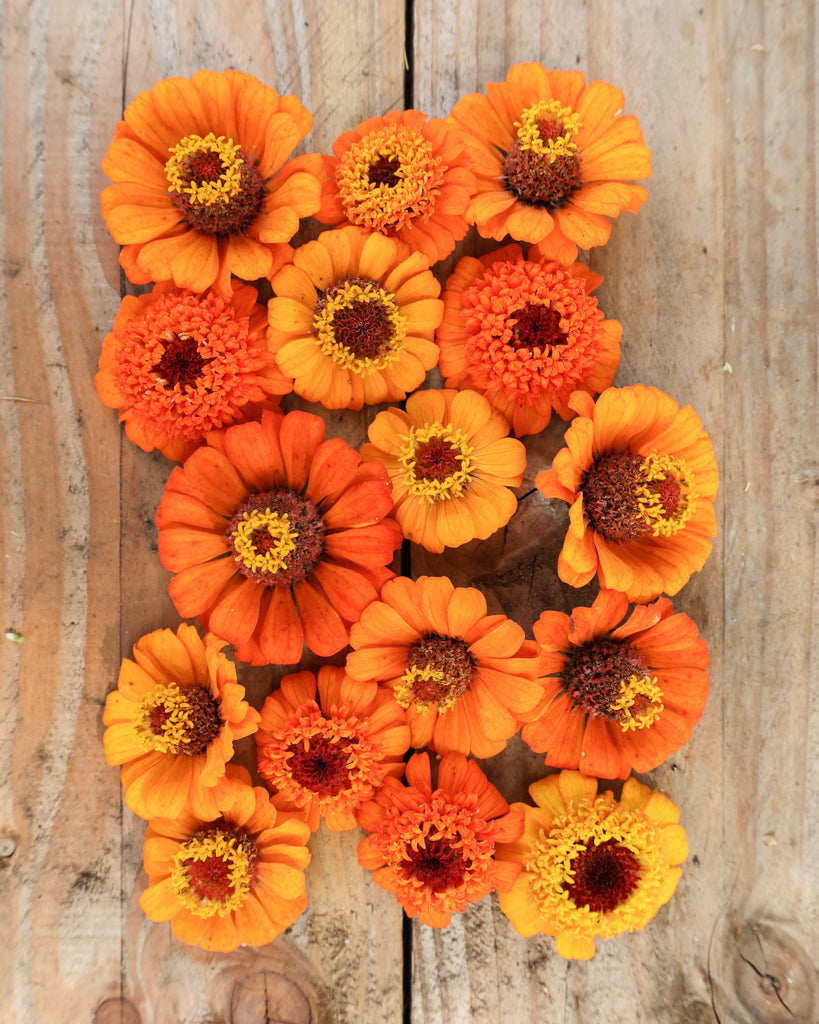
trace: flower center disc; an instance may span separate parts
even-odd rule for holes
[[[208,360],[199,353],[196,339],[189,336],[181,336],[173,331],[169,331],[159,339],[166,345],[159,362],[154,366],[154,371],[159,381],[167,386],[195,387]]]
[[[145,748],[164,753],[194,756],[203,754],[219,733],[223,725],[218,703],[205,688],[198,686],[181,686],[175,682],[168,685],[157,685],[140,703],[133,721],[134,730]]]
[[[407,323],[393,295],[373,280],[357,277],[351,277],[332,284],[321,297],[315,308],[313,326],[317,341],[323,353],[331,357],[335,363],[358,374],[364,374],[383,369],[394,360],[402,347],[407,333]]]
[[[561,328],[562,316],[558,311],[548,306],[530,304],[512,314],[516,321],[512,329],[511,346],[517,350],[522,349],[530,352],[535,349],[542,351],[566,345],[568,338],[567,332]]]
[[[174,866],[170,877],[178,898],[189,911],[199,917],[226,916],[243,905],[251,888],[257,872],[257,849],[252,840],[240,829],[215,825],[198,832],[188,841],[182,844],[174,859]]]
[[[588,907],[592,912],[609,913],[625,901],[639,884],[639,864],[632,852],[611,837],[597,845],[590,842],[587,848],[577,855],[570,865],[574,875],[573,882],[565,882],[563,887],[577,907]]]
[[[336,796],[350,786],[346,752],[327,738],[320,737],[311,739],[309,750],[302,745],[291,746],[290,770],[295,781],[306,789],[322,796]]]
[[[524,203],[543,207],[548,210],[556,208],[563,204],[580,185],[580,162],[574,137],[581,126],[578,116],[555,100],[540,102],[522,113],[520,122],[516,122],[517,136],[507,156],[505,168],[508,188]]]
[[[433,893],[445,892],[462,885],[466,876],[467,865],[461,853],[452,850],[449,843],[444,840],[427,839],[425,846],[407,850],[409,859],[400,866],[406,878],[414,878],[425,886]]]
[[[313,502],[289,490],[277,490],[253,495],[237,509],[226,530],[226,535],[232,547],[238,571],[255,582],[271,587],[288,587],[307,578],[321,559],[326,527]]]
[[[441,424],[433,424],[422,428],[414,428],[403,439],[405,443],[399,459],[405,470],[405,480],[412,494],[425,497],[430,502],[451,498],[460,497],[471,476],[472,462],[471,458],[472,448],[467,445],[461,431]]]
[[[461,696],[468,689],[474,675],[475,663],[463,639],[435,634],[425,634],[422,638],[411,645],[408,652],[407,667],[395,692],[396,700],[406,709],[412,702],[422,712],[433,706],[442,714],[456,705]]]

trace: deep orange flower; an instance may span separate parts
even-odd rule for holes
[[[471,388],[485,395],[494,407],[503,413],[518,436],[540,432],[548,425],[553,408],[566,421],[574,415],[567,401],[576,389],[595,395],[611,385],[619,363],[622,328],[618,321],[605,319],[590,293],[603,279],[577,262],[565,268],[539,255],[538,246],[533,246],[525,260],[519,245],[513,244],[481,257],[461,259],[446,284],[444,320],[435,337],[440,347],[440,369],[447,387]]]
[[[249,772],[232,764],[228,769],[228,785],[213,817],[203,818],[185,811],[173,819],[157,818],[150,821],[145,834],[144,865],[149,885],[140,897],[140,905],[151,921],[169,921],[174,935],[183,942],[217,952],[230,952],[240,945],[263,946],[295,922],[307,905],[304,872],[311,858],[306,846],[310,831],[305,823],[292,816],[278,815],[263,787],[251,787]]]
[[[448,927],[452,917],[494,890],[509,891],[522,867],[511,859],[501,862],[494,859],[496,843],[509,843],[522,836],[522,813],[512,813],[499,792],[488,781],[476,763],[457,753],[446,754],[440,761],[436,789],[432,788],[429,754],[413,754],[406,767],[407,786],[389,776],[372,801],[362,806],[358,816],[359,822],[369,834],[358,847],[358,862],[373,873],[373,880],[386,891],[394,893],[407,915],[433,927]]]
[[[324,440],[325,422],[313,414],[295,410],[287,415],[265,412],[261,421],[242,424],[208,435],[207,442],[171,473],[156,518],[159,529],[159,554],[164,566],[176,574],[170,584],[171,597],[183,617],[199,616],[205,627],[235,645],[237,658],[256,664],[292,664],[300,659],[304,645],[322,657],[346,647],[349,628],[393,573],[387,567],[401,538],[389,514],[393,503],[382,467],[359,465],[361,457],[340,438]]]
[[[273,274],[290,252],[286,244],[298,230],[299,219],[317,212],[324,173],[320,155],[300,156],[286,164],[287,158],[312,127],[312,116],[294,96],[280,96],[253,76],[232,70],[221,72],[200,70],[189,80],[177,76],[158,82],[152,90],[140,93],[126,109],[101,166],[114,183],[102,192],[102,212],[115,241],[124,246],[119,259],[130,279],[136,283],[171,280],[178,286],[198,293],[212,287],[221,297],[230,298],[230,274],[250,281]]]
[[[608,217],[617,217],[622,209],[636,213],[647,197],[643,187],[626,182],[651,175],[651,158],[635,116],[620,116],[624,106],[623,92],[599,80],[587,85],[582,71],[548,71],[543,65],[533,62],[512,65],[504,83],[488,83],[486,96],[472,92],[457,102],[448,120],[459,129],[474,160],[477,186],[466,215],[482,236],[502,240],[507,234],[520,241],[544,243],[544,253],[565,264],[577,259],[577,246],[587,249],[607,242],[611,228]]]
[[[198,446],[208,431],[259,417],[263,409],[278,407],[278,396],[291,392],[293,384],[280,372],[273,354],[267,349],[265,308],[256,302],[257,290],[234,280],[232,298],[225,300],[209,292],[198,295],[159,283],[149,295],[124,296],[112,330],[105,340],[94,385],[106,407],[118,409],[128,437],[145,451],[160,449],[166,457],[182,462]]]
[[[428,746],[439,753],[454,751],[487,758],[500,752],[540,700],[543,684],[534,681],[540,665],[536,645],[524,639],[524,629],[503,615],[488,615],[485,597],[475,588],[456,588],[446,577],[422,577],[415,581],[400,576],[385,585],[379,600],[368,606],[351,632],[350,642],[354,649],[347,657],[347,672],[356,679],[378,679],[391,687],[398,702],[406,709],[414,747]]]
[[[443,314],[439,284],[427,267],[427,259],[396,240],[352,227],[326,232],[294,252],[293,263],[282,268],[272,281],[276,297],[269,302],[270,344],[284,372],[295,378],[294,391],[301,396],[330,408],[362,409],[362,405],[400,401],[423,382],[427,370],[436,366],[439,351],[432,338]]]
[[[134,660],[123,659],[117,689],[108,695],[103,719],[105,756],[109,765],[120,765],[126,805],[142,818],[178,816],[185,809],[200,817],[216,817],[218,800],[224,795],[226,764],[233,755],[233,741],[255,733],[260,715],[244,700],[245,688],[238,683],[234,664],[221,652],[226,642],[208,633],[203,641],[194,626],[182,623],[176,632],[164,628],[143,636],[133,647]]]
[[[256,735],[259,774],[272,790],[271,802],[278,808],[304,816],[313,832],[317,830],[322,817],[333,832],[356,828],[355,812],[370,798],[388,775],[400,778],[404,772],[403,757],[410,744],[410,734],[402,708],[393,700],[391,691],[372,680],[355,681],[340,668],[324,665],[316,674],[306,671],[283,677],[280,690],[268,696],[262,708],[260,730]]]
[[[378,414],[367,432],[371,443],[360,446],[363,460],[383,463],[393,484],[394,515],[406,537],[433,552],[442,552],[445,546],[456,547],[474,539],[486,539],[506,524],[517,509],[517,500],[510,488],[520,485],[526,463],[525,449],[521,442],[507,436],[510,427],[503,415],[493,410],[487,399],[473,391],[421,390],[408,397],[405,411],[393,407]]]
[[[522,738],[534,750],[547,753],[545,764],[574,769],[601,778],[627,778],[632,770],[641,774],[657,767],[684,744],[702,715],[709,689],[707,641],[698,637],[697,627],[687,615],[675,613],[667,597],[648,605],[639,605],[624,623],[629,603],[622,593],[603,589],[590,607],[574,608],[571,617],[556,611],[544,611],[533,627],[542,655],[545,691],[536,717],[523,727]]]
[[[514,803],[511,810],[525,813],[525,828],[521,839],[497,849],[497,858],[523,867],[511,890],[499,894],[500,907],[520,935],[527,937],[540,933],[556,937],[556,953],[567,959],[589,960],[595,955],[594,937],[608,938],[630,931],[640,931],[672,896],[683,871],[678,867],[688,856],[687,838],[679,823],[679,810],[667,797],[630,778],[624,784],[620,801],[615,801],[611,790],[598,795],[598,781],[574,771],[562,771],[532,784],[528,789],[536,807]]]
[[[412,109],[367,119],[353,130],[342,133],[333,145],[335,156],[324,158],[329,180],[322,188],[322,204],[315,218],[326,225],[353,224],[400,239],[413,250],[424,254],[431,264],[448,256],[468,229],[465,213],[475,184],[471,160],[458,133],[443,121]]]
[[[675,400],[658,389],[639,384],[628,387],[607,389],[595,404],[589,395],[577,391],[568,404],[579,414],[565,433],[567,447],[556,453],[552,469],[539,472],[535,483],[546,498],[559,498],[571,504],[569,529],[557,564],[561,580],[579,588],[598,575],[602,587],[624,592],[629,601],[642,604],[664,593],[675,595],[694,573],[702,568],[710,552],[716,525],[713,505],[718,487],[718,474],[712,443],[691,406],[679,407]]]

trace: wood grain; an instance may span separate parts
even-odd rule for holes
[[[228,0],[3,0],[0,118],[4,271],[0,309],[0,456],[2,548],[0,691],[6,712],[0,721],[0,871],[6,942],[0,955],[0,1019],[11,1024],[246,1024],[255,1020],[468,1024],[557,1019],[569,1024],[748,1024],[819,1021],[819,787],[819,705],[815,692],[817,455],[816,26],[812,0],[664,4],[660,1],[413,0],[411,40],[400,0],[249,0],[239,8]],[[404,949],[402,914],[354,863],[358,833],[314,836],[308,910],[286,936],[265,948],[218,957],[184,947],[140,912],[142,823],[122,806],[117,773],[103,764],[101,710],[122,658],[142,633],[178,621],[156,553],[155,511],[170,466],[128,444],[92,386],[99,352],[126,285],[99,210],[100,162],[125,104],[164,76],[234,66],[302,99],[316,120],[303,149],[327,152],[338,134],[368,116],[407,105],[443,117],[461,95],[503,78],[510,63],[532,59],[585,72],[623,88],[627,112],[638,114],[655,161],[648,202],[638,216],[624,214],[590,264],[604,276],[600,306],[624,325],[623,359],[616,383],[651,382],[696,408],[713,437],[721,468],[720,533],[708,564],[675,600],[708,638],[712,659],[712,697],[690,744],[648,779],[679,803],[692,850],[677,895],[643,933],[603,944],[589,964],[566,964],[546,938],[519,939],[492,898],[470,909],[443,932],[415,926]],[[413,572],[448,572],[458,584],[471,581],[528,629],[544,607],[568,609],[589,599],[594,588],[568,594],[554,573],[566,512],[530,493],[505,533],[440,560],[413,552]],[[511,800],[545,772],[540,759],[516,742],[485,768]],[[523,495],[563,441],[560,423],[527,443],[529,462]],[[328,431],[360,444],[369,417],[327,416]],[[257,705],[282,674],[273,667],[242,673]],[[412,952],[412,985],[405,1001],[402,960]],[[412,97],[405,97],[405,53],[409,54]]]

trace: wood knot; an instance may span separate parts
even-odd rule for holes
[[[130,1001],[118,997],[106,1000],[97,1007],[93,1019],[93,1024],[141,1024],[141,1016]]]
[[[743,1005],[757,1016],[773,1024],[791,1024],[795,1021],[808,1021],[816,1009],[818,992],[816,968],[803,947],[781,927],[763,923],[737,926],[734,936],[737,956],[734,965],[737,994]]]
[[[317,1019],[309,998],[297,982],[273,971],[267,970],[251,974],[235,984],[231,994],[230,1011],[230,1024],[315,1024]]]

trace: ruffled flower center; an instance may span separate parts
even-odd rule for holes
[[[332,358],[336,364],[357,374],[363,375],[382,370],[395,360],[402,349],[407,332],[407,320],[402,314],[394,296],[373,280],[357,277],[352,277],[337,282],[329,287],[320,298],[315,309],[313,327],[317,342],[323,354]]]
[[[237,509],[227,528],[226,532],[239,573],[256,582],[271,587],[288,587],[305,579],[320,561],[323,551],[326,527],[313,502],[291,490],[278,490],[254,494]]]
[[[465,641],[459,638],[428,633],[408,647],[407,667],[394,691],[395,698],[402,707],[407,708],[412,704],[420,713],[425,713],[434,706],[441,715],[454,707],[469,687],[473,678],[476,665]]]
[[[492,392],[501,389],[509,400],[530,404],[546,396],[567,397],[591,372],[601,351],[603,315],[598,308],[596,299],[588,295],[582,282],[552,262],[519,260],[494,263],[462,296],[461,315],[469,332],[465,346],[471,381],[476,388]]]
[[[444,180],[444,170],[431,145],[420,130],[404,125],[394,125],[376,129],[354,144],[341,158],[336,177],[342,206],[349,222],[383,233],[400,231],[416,218],[427,220],[432,214]]]
[[[258,767],[261,777],[289,803],[300,808],[314,798],[319,798],[320,806],[350,809],[371,798],[376,788],[383,782],[384,772],[380,757],[382,746],[367,720],[354,715],[347,704],[333,705],[326,715],[315,701],[307,701],[291,714],[284,728],[271,733],[271,740],[263,748]]]
[[[563,681],[573,706],[592,716],[602,717],[619,724],[624,732],[651,727],[664,711],[663,695],[656,678],[650,675],[645,659],[638,649],[625,642],[599,638],[586,643],[567,654],[568,662],[563,674]]]
[[[569,806],[564,814],[556,818],[548,832],[540,830],[538,838],[531,842],[525,868],[533,900],[542,918],[558,933],[566,933],[580,938],[607,937],[641,928],[657,909],[667,874],[661,830],[639,811],[627,811],[598,796],[592,804],[587,800]]]
[[[460,497],[472,477],[472,451],[462,431],[451,426],[437,423],[421,427],[413,427],[408,435],[402,435],[402,449],[398,459],[404,468],[405,483],[413,495],[426,498],[430,502]]]
[[[693,474],[686,469],[684,460],[654,453],[644,456],[623,450],[598,456],[589,470],[581,487],[584,511],[592,528],[608,541],[621,543],[650,536],[674,536],[691,517],[697,504]]]
[[[187,842],[182,843],[174,858],[170,879],[177,897],[185,908],[197,917],[210,918],[217,915],[223,918],[240,908],[245,902],[256,877],[258,852],[255,844],[243,830],[217,823],[199,831]]]
[[[525,203],[553,209],[563,204],[580,185],[580,165],[575,138],[581,126],[579,115],[556,100],[539,102],[523,111],[519,122],[514,122],[518,132],[506,160],[506,179],[509,190]]]
[[[116,385],[124,399],[123,405],[142,420],[150,431],[193,439],[212,429],[216,429],[234,422],[242,405],[265,397],[256,371],[265,365],[265,355],[250,337],[248,318],[236,316],[233,307],[223,299],[210,295],[200,298],[186,292],[174,292],[163,296],[146,308],[143,314],[126,323],[116,331]]]
[[[203,754],[219,733],[223,725],[218,702],[207,689],[194,685],[182,686],[178,683],[173,682],[167,685],[159,684],[139,701],[133,720],[133,728],[142,746],[146,749],[176,755],[194,756]]]
[[[187,223],[201,233],[224,236],[243,232],[259,214],[264,197],[264,183],[256,166],[238,144],[212,132],[204,137],[194,134],[187,136],[171,149],[165,168],[171,199]]]

